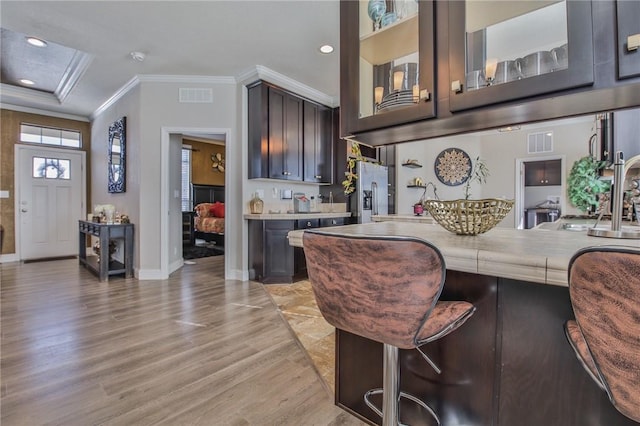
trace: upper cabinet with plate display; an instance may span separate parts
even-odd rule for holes
[[[434,89],[434,7],[432,1],[398,0],[361,0],[341,2],[341,102],[342,134],[346,136],[359,132],[418,120],[435,116]]]
[[[341,137],[352,136],[357,140],[370,145],[380,145],[503,127],[640,106],[640,1],[526,0],[409,1],[411,12],[402,15],[407,2],[400,0],[341,0]]]
[[[594,80],[591,11],[591,3],[587,1],[518,1],[489,0],[483,1],[449,2],[450,78],[451,86],[450,109],[456,111],[593,84]]]

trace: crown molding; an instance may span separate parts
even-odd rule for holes
[[[172,83],[195,84],[236,84],[236,80],[234,77],[220,76],[162,75],[136,75],[110,97],[91,114],[92,120],[96,118],[115,103],[126,94],[140,83]]]
[[[58,100],[62,103],[79,81],[82,76],[88,68],[93,59],[93,55],[78,51],[76,51],[59,84],[54,93]]]
[[[86,122],[90,122],[90,118],[85,116],[76,115],[56,112],[48,110],[43,110],[35,108],[30,107],[26,107],[18,105],[4,103],[0,103],[0,109],[3,109],[21,112],[46,116],[72,120],[77,121]]]
[[[237,83],[243,85],[247,85],[258,80],[263,80],[276,85],[292,92],[296,94],[327,106],[334,107],[339,106],[339,100],[315,89],[261,65],[256,65],[255,68],[251,68],[238,75],[236,79]]]
[[[169,75],[138,75],[134,77],[117,91],[90,115],[93,120],[114,104],[127,93],[134,88],[140,83],[171,83],[194,84],[228,84],[233,85],[240,84],[245,85],[253,82],[257,80],[264,80],[304,97],[327,106],[334,107],[339,106],[339,100],[323,93],[264,66],[256,65],[256,67],[247,70],[235,77],[225,76]]]
[[[113,105],[121,98],[134,88],[140,83],[139,76],[135,76],[126,83],[126,84],[119,89],[92,113],[91,116],[92,121]]]
[[[138,75],[139,82],[169,83],[184,83],[213,84],[230,84],[235,85],[236,81],[235,77],[227,76],[209,76],[187,75]]]
[[[59,107],[61,103],[55,95],[37,90],[19,87],[3,83],[0,84],[1,100],[3,102],[18,104],[21,102],[28,102],[45,104]]]

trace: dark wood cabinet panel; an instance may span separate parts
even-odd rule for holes
[[[303,106],[304,110],[304,152],[303,157],[304,181],[320,183],[333,183],[332,156],[332,141],[333,137],[332,124],[332,110],[325,106],[305,101]]]
[[[443,425],[520,425],[527,426],[550,425],[580,426],[587,425],[632,425],[637,424],[619,413],[581,365],[564,335],[563,324],[573,316],[567,287],[531,283],[447,270],[446,282],[441,296],[441,300],[465,300],[473,303],[477,310],[467,322],[446,337],[424,346],[425,350],[442,369],[442,375],[437,375],[415,350],[400,350],[401,389],[415,395],[430,405],[440,417]],[[380,420],[363,402],[363,392],[382,385],[382,345],[378,343],[337,329],[336,348],[336,404],[371,423],[379,424]],[[413,404],[402,405],[403,422],[414,425],[433,425],[432,419]]]
[[[344,218],[312,218],[308,219],[282,220],[249,220],[249,256],[250,278],[267,284],[280,283],[290,283],[307,277],[306,262],[303,249],[299,247],[294,247],[289,244],[288,233],[296,229],[309,229],[324,226],[333,226],[342,225],[346,222]]]
[[[462,1],[449,2],[449,22],[448,29],[449,51],[450,109],[455,112],[478,107],[565,90],[594,83],[594,71],[593,38],[591,1],[566,1],[566,9],[568,46],[566,50],[568,57],[568,68],[523,78],[501,84],[496,84],[476,90],[469,90],[467,83],[467,73],[473,70],[467,60],[466,24],[466,3]],[[478,61],[483,71],[486,58],[482,57]],[[453,90],[454,82],[459,82],[460,90]],[[482,46],[481,51],[485,54],[487,46]],[[498,58],[502,60],[511,58]]]
[[[260,81],[248,86],[248,158],[249,164],[248,179],[265,178],[322,183],[331,183],[333,176],[332,148],[333,134],[333,113],[330,108],[310,101],[265,82]]]
[[[340,7],[340,51],[341,69],[340,78],[341,96],[340,103],[342,111],[341,122],[341,136],[353,135],[363,131],[383,128],[409,122],[435,117],[435,63],[434,59],[435,41],[434,1],[419,1],[417,33],[412,33],[410,38],[417,39],[418,53],[418,67],[419,89],[429,91],[429,99],[423,99],[411,106],[404,106],[398,109],[394,107],[387,111],[366,116],[360,113],[361,86],[360,81],[360,61],[366,59],[361,59],[360,16],[360,6],[363,2],[347,0],[342,0]],[[374,61],[369,65],[374,66],[387,67],[381,73],[381,81],[389,80],[388,74],[390,69],[389,63],[382,65]],[[368,39],[377,37],[374,32]],[[395,42],[389,42],[392,46]],[[373,95],[373,86],[371,90]]]
[[[636,1],[616,0],[617,14],[617,48],[618,70],[618,78],[621,79],[640,76],[640,49],[632,50],[628,50],[628,37],[634,35],[640,34],[640,2]]]
[[[303,110],[303,100],[273,87],[269,87],[268,92],[269,100],[268,104],[269,128],[268,132],[269,150],[269,172],[268,177],[277,179],[296,180],[302,180],[302,174],[303,124],[302,118]]]
[[[561,160],[550,160],[530,162],[525,162],[525,186],[554,186],[561,185]]]
[[[288,244],[287,234],[295,228],[295,220],[249,220],[249,264],[253,273],[251,278],[266,283],[290,283],[294,274],[294,248]]]
[[[383,165],[388,166],[388,214],[396,214],[396,169],[395,146],[391,145],[383,146],[378,147],[378,160]]]
[[[469,132],[622,109],[640,107],[640,76],[637,65],[631,65],[629,72],[623,63],[640,57],[640,50],[626,53],[626,37],[637,30],[637,1],[579,1],[569,0],[569,69],[529,78],[530,82],[521,80],[469,92],[465,89],[466,79],[464,2],[435,2],[434,11],[436,26],[434,37],[436,58],[434,66],[436,70],[434,109],[437,115],[433,120],[415,119],[408,115],[396,120],[380,121],[374,126],[358,127],[357,107],[359,100],[355,95],[357,86],[358,32],[357,25],[352,25],[354,2],[345,1],[341,6],[341,136],[354,135],[357,140],[375,146],[439,137]],[[462,81],[463,93],[452,92],[451,81]],[[407,111],[401,109],[393,113],[405,115]]]

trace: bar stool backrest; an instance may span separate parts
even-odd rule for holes
[[[445,280],[445,262],[439,250],[428,242],[412,238],[394,237],[348,237],[326,234],[321,231],[305,231],[303,238],[308,274],[319,309],[327,321],[335,327],[369,339],[404,349],[416,348],[416,336],[439,298]]]
[[[581,250],[574,255],[569,266],[569,285],[570,297],[577,323],[583,335],[609,397],[616,409],[626,416],[640,423],[640,249],[620,246],[608,246],[606,247],[592,247]]]

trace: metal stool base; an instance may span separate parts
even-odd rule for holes
[[[377,388],[367,391],[364,395],[364,403],[383,419],[383,426],[407,426],[400,422],[399,414],[399,406],[400,398],[404,398],[416,403],[425,409],[436,421],[440,426],[440,419],[430,407],[423,401],[413,395],[403,392],[399,390],[400,376],[400,370],[398,356],[398,348],[392,345],[384,344],[383,375],[383,388]],[[373,404],[370,400],[371,395],[383,395],[383,405],[382,410]]]

